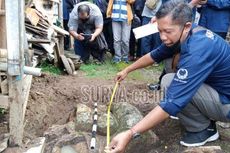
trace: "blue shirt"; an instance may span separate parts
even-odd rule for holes
[[[207,28],[214,32],[228,32],[228,29],[230,25],[230,0],[208,0],[206,5],[203,5],[199,10],[201,14],[199,22],[199,25]]]
[[[179,62],[177,66],[178,69],[174,78],[165,95],[165,98],[161,101],[160,106],[162,109],[171,115],[175,115],[183,109],[190,101],[201,85],[204,83],[208,84],[218,92],[220,97],[220,101],[224,104],[230,104],[230,45],[226,42],[222,38],[208,30],[201,30],[194,33],[190,30],[190,34],[186,39],[181,45],[181,49]],[[165,59],[173,56],[173,49],[166,46],[163,44],[155,50],[153,50],[150,54],[154,61],[159,62]]]

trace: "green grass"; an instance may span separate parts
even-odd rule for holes
[[[113,79],[119,71],[123,70],[125,68],[131,64],[132,63],[128,64],[122,62],[117,64],[112,64],[110,60],[108,59],[107,59],[104,64],[99,65],[95,64],[82,64],[80,68],[85,74],[86,77],[93,78],[101,78],[106,80]],[[129,74],[127,78],[133,80],[147,80],[151,77],[144,75],[143,74],[143,70],[137,70]],[[145,70],[150,71],[150,70],[156,72],[162,71],[163,66],[161,63],[160,66],[156,67],[152,67],[152,66],[145,68]]]
[[[54,75],[61,75],[62,74],[62,70],[52,64],[51,64],[46,61],[42,62],[40,66],[38,67],[42,69],[42,72],[47,72]]]

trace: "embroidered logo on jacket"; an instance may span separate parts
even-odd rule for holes
[[[206,32],[206,37],[207,37],[213,40],[214,39],[214,35],[212,31],[208,30]]]
[[[178,70],[177,73],[177,77],[182,80],[186,79],[188,77],[188,73],[187,69],[184,69],[182,68]]]
[[[188,76],[188,72],[187,69],[180,68],[177,72],[176,74],[177,78],[174,78],[174,80],[182,83],[187,83],[187,81],[185,80]]]

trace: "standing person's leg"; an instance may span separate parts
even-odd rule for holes
[[[186,134],[182,139],[181,144],[187,146],[198,146],[203,145],[207,142],[216,140],[219,136],[216,126],[214,121],[217,121],[230,122],[230,104],[222,104],[220,100],[218,92],[207,84],[203,84],[198,90],[194,96],[193,97],[190,103],[188,103],[186,107],[179,113],[177,115],[179,118],[179,120],[184,126],[186,130]],[[168,73],[170,74],[166,74],[162,79],[162,83],[161,86],[167,90],[175,74],[173,73]]]
[[[144,37],[141,39],[141,56],[142,56],[150,52],[152,49],[153,44],[152,43],[152,35]],[[149,23],[151,19],[152,18],[144,17],[143,18],[142,25],[145,25]]]
[[[130,36],[129,47],[129,60],[132,61],[134,60],[135,56],[135,52],[136,48],[135,50],[136,46],[135,47],[136,43],[136,40],[133,32],[131,28]]]
[[[121,45],[122,51],[122,57],[125,62],[128,63],[129,46],[130,37],[131,25],[130,25],[126,22],[122,22],[122,33],[121,31],[122,35],[122,41]]]
[[[136,55],[136,59],[134,60],[138,60],[141,56],[141,39],[138,39],[137,46]]]
[[[107,18],[108,19],[104,19],[103,31],[106,41],[108,45],[108,49],[109,49],[112,55],[114,55],[113,39],[112,24],[112,20]]]
[[[121,61],[122,54],[121,53],[121,48],[122,50],[121,45],[121,29],[122,31],[121,26],[121,22],[118,22],[112,21],[112,28],[113,32],[114,46],[115,54],[113,60],[114,63],[117,63]]]
[[[70,36],[66,35],[64,38],[64,50],[68,50],[70,47]],[[68,20],[66,19],[64,19],[63,22],[64,29],[67,31],[69,31],[68,24]]]

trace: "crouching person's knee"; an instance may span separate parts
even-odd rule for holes
[[[169,74],[165,74],[162,79],[161,82],[161,89],[165,89],[164,90],[168,88],[170,85],[175,75],[175,73],[167,73]]]

